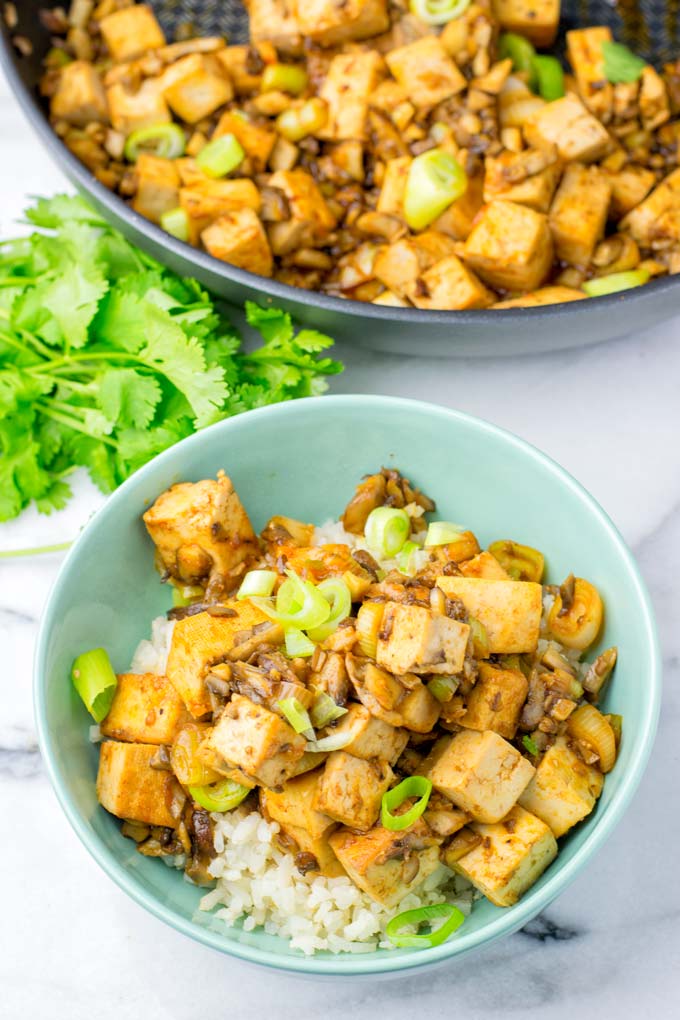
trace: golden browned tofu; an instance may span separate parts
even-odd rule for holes
[[[392,766],[397,760],[408,742],[408,733],[403,729],[395,727],[375,717],[362,704],[350,703],[347,714],[341,718],[332,732],[337,733],[348,733],[352,735],[352,739],[343,749],[346,753],[362,759],[382,758]]]
[[[388,790],[394,778],[392,770],[386,761],[378,759],[364,760],[340,750],[329,755],[319,782],[314,802],[315,809],[342,824],[354,829],[367,830],[376,822],[379,816],[383,794]]]
[[[465,241],[474,225],[474,221],[483,203],[483,189],[484,183],[482,174],[469,178],[466,190],[462,196],[451,204],[432,224],[432,232],[440,232],[450,237],[455,241]]]
[[[259,91],[261,86],[262,72],[266,64],[277,62],[277,55],[275,47],[269,42],[261,42],[248,45],[236,45],[226,46],[217,53],[217,57],[227,73],[237,95],[243,95]]]
[[[420,820],[407,831],[394,832],[378,826],[363,834],[359,834],[343,829],[332,834],[329,841],[338,858],[353,882],[376,901],[388,907],[398,905],[405,896],[428,878],[439,867],[439,850],[426,825]]]
[[[495,823],[506,816],[533,777],[536,769],[515,748],[494,731],[479,732],[467,729],[440,741],[426,761],[424,773],[437,790],[477,821]]]
[[[652,131],[670,119],[671,114],[669,98],[666,84],[664,80],[650,64],[643,70],[640,81],[639,106],[643,128],[647,131]]]
[[[284,223],[273,224],[270,233],[270,241],[275,254],[282,254],[299,247],[316,247],[325,244],[329,234],[336,224],[336,220],[311,174],[301,168],[287,171],[280,170],[271,175],[269,187],[281,189],[287,199],[291,214],[290,220]]]
[[[670,174],[634,209],[621,221],[620,228],[630,233],[637,243],[646,248],[652,247],[655,242],[680,241],[680,169],[676,169]]]
[[[76,60],[66,65],[61,71],[58,78],[55,92],[50,103],[50,109],[53,118],[65,121],[77,127],[85,127],[92,122],[107,123],[109,115],[106,93],[100,77],[95,68],[89,61]]]
[[[603,775],[596,767],[587,764],[569,745],[565,736],[559,736],[543,756],[537,768],[535,775],[519,799],[519,803],[549,826],[557,839],[592,811],[603,789]]]
[[[164,96],[168,105],[177,116],[188,123],[194,124],[208,116],[233,97],[233,87],[223,71],[221,63],[211,56],[202,56],[197,58],[200,66],[179,78],[168,87],[164,87]]]
[[[165,37],[151,7],[146,4],[135,4],[107,15],[99,20],[99,27],[104,42],[113,60],[119,62],[130,60],[148,51],[165,45]]]
[[[564,286],[547,286],[536,291],[525,294],[520,297],[496,303],[493,307],[497,308],[532,307],[562,303],[585,299],[586,295],[581,291]]]
[[[228,477],[221,472],[216,480],[205,479],[195,483],[185,482],[174,485],[160,495],[142,517],[166,570],[175,578],[189,584],[195,584],[213,574],[226,576],[257,551],[256,537],[247,514]]]
[[[641,203],[649,193],[656,183],[656,176],[652,170],[634,164],[630,164],[623,167],[618,171],[611,174],[612,194],[610,209],[610,215],[612,219],[619,220]]]
[[[498,200],[488,204],[465,242],[465,260],[487,284],[512,291],[531,290],[541,285],[550,271],[553,259],[553,246],[546,216],[527,207],[511,202]]]
[[[404,193],[412,160],[411,156],[400,156],[387,161],[377,205],[377,211],[381,213],[402,215]]]
[[[467,82],[454,62],[448,55],[438,37],[434,35],[429,35],[387,53],[385,58],[392,74],[405,90],[411,103],[420,108],[432,107],[463,90]]]
[[[423,683],[419,682],[413,686],[403,698],[398,702],[397,711],[401,720],[401,725],[407,729],[418,733],[429,734],[435,726],[441,713],[441,703],[434,697]]]
[[[453,870],[465,877],[494,904],[501,907],[512,906],[534,883],[556,857],[558,848],[554,835],[545,823],[521,807],[515,806],[507,817],[495,824],[484,824],[472,823],[470,828],[482,838],[481,842],[461,858],[451,863]]]
[[[201,234],[201,239],[206,250],[214,257],[248,271],[264,276],[271,276],[273,271],[273,259],[268,239],[261,221],[258,216],[252,209],[244,208],[226,213],[204,230]]]
[[[235,694],[222,713],[208,740],[208,745],[228,763],[234,766],[263,786],[278,787],[289,778],[297,763],[305,755],[306,739],[277,714],[241,695]]]
[[[502,28],[526,37],[539,48],[546,48],[552,44],[556,36],[560,17],[560,0],[492,0],[492,9]]]
[[[340,53],[333,58],[319,93],[328,106],[328,121],[318,134],[322,138],[335,141],[348,140],[365,140],[369,98],[385,72],[385,65],[382,57],[375,49],[364,52]]]
[[[379,250],[373,265],[374,275],[383,285],[403,299],[409,299],[415,294],[418,281],[423,272],[442,259],[453,253],[455,242],[443,232],[427,231],[415,237],[403,238]]]
[[[297,0],[245,0],[245,5],[248,11],[250,40],[255,43],[267,41],[285,53],[296,53],[302,48],[302,37],[296,15]]]
[[[337,828],[337,823],[331,818],[316,810],[314,806],[322,770],[316,770],[286,781],[278,790],[260,789],[260,804],[265,816],[277,822],[283,832],[295,840],[301,851],[312,854],[318,862],[320,873],[329,877],[345,874],[328,842],[330,834]]]
[[[610,29],[605,26],[594,26],[566,32],[568,58],[574,73],[581,98],[591,112],[606,123],[611,119],[613,109],[614,91],[604,72],[604,57],[602,49],[603,43],[613,41]]]
[[[136,92],[129,91],[123,83],[114,83],[106,89],[106,93],[111,123],[115,130],[127,135],[138,129],[172,121],[171,114],[161,92],[153,80],[147,79]]]
[[[176,208],[179,203],[179,195],[180,177],[175,161],[158,157],[147,153],[141,153],[135,165],[135,173],[137,180],[137,189],[132,204],[136,212],[157,223],[165,212]]]
[[[523,125],[525,138],[530,145],[540,147],[548,144],[556,146],[561,157],[566,161],[576,160],[587,163],[594,162],[604,155],[612,143],[611,139],[606,129],[597,118],[590,114],[578,97],[571,92],[564,97],[544,105]]]
[[[389,23],[386,0],[343,0],[342,4],[334,0],[293,0],[298,25],[303,36],[323,46],[335,46],[348,41],[364,39],[382,33],[388,29]]]
[[[420,674],[433,672],[451,674],[459,672],[463,667],[469,634],[469,625],[442,615],[436,615],[430,610],[420,606],[395,603],[386,603],[377,645],[376,660],[379,666],[395,674],[415,673]]]
[[[487,631],[491,654],[518,654],[534,651],[538,641],[542,608],[542,589],[540,584],[534,582],[446,576],[437,579],[437,585],[448,595],[459,598],[464,604],[469,613],[483,624]]]
[[[253,181],[248,178],[236,178],[224,180],[209,180],[201,174],[202,179],[196,178],[186,187],[181,188],[179,194],[180,206],[186,211],[189,221],[189,239],[192,244],[197,244],[201,234],[212,222],[228,213],[246,208],[258,212],[261,205],[260,193]],[[178,163],[188,163],[191,161],[178,161]]]
[[[151,744],[171,744],[178,729],[191,719],[180,696],[167,678],[151,674],[130,674],[118,674],[118,683],[110,710],[100,725],[102,734],[115,740]]]
[[[494,302],[494,296],[454,253],[427,269],[417,281],[411,294],[411,298],[416,307],[429,309],[460,310],[486,308]]]
[[[486,579],[494,579],[507,580],[511,577],[494,556],[486,551],[482,551],[471,559],[460,563],[460,569],[462,574],[467,577],[480,577]]]
[[[578,163],[571,163],[566,169],[552,204],[549,216],[549,222],[554,241],[557,258],[569,264],[586,268],[589,263],[596,245],[604,233],[612,191],[611,181],[606,172],[595,166],[588,166]]]
[[[485,161],[484,200],[489,203],[495,199],[503,199],[528,206],[539,212],[546,213],[550,206],[561,172],[561,166],[556,158],[537,172],[523,175],[523,169],[527,160],[527,152],[515,153],[503,151],[496,157],[487,156]],[[540,159],[541,154],[535,153],[536,157]]]
[[[467,698],[467,710],[459,722],[466,728],[481,731],[493,730],[509,740],[514,738],[522,709],[528,693],[528,681],[520,670],[498,668],[487,663],[480,663],[478,679]]]
[[[226,111],[221,117],[211,138],[217,138],[226,134],[232,134],[238,141],[251,161],[255,172],[263,172],[276,141],[277,136],[275,131],[240,112]]]
[[[96,790],[99,802],[106,810],[120,818],[141,822],[151,825],[175,828],[183,800],[181,787],[171,772],[153,768],[150,763],[158,751],[157,746],[138,743],[121,743],[114,741],[106,741],[101,744]]]

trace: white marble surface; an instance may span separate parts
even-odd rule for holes
[[[542,447],[582,481],[611,514],[636,552],[657,608],[665,656],[666,693],[658,740],[647,774],[627,816],[605,850],[551,908],[527,929],[473,957],[433,973],[389,982],[336,986],[263,973],[191,943],[142,911],[103,875],[70,831],[42,770],[32,719],[30,684],[32,651],[42,606],[61,559],[55,555],[27,561],[0,561],[0,647],[4,667],[0,703],[0,873],[3,877],[0,968],[0,1017],[15,1020],[157,1020],[231,1016],[239,1020],[371,1017],[378,1011],[394,1020],[447,1017],[564,1020],[572,1017],[629,1020],[640,1015],[668,1018],[680,1016],[680,882],[677,864],[680,835],[678,738],[680,719],[680,637],[676,620],[680,594],[680,318],[653,332],[579,352],[500,362],[442,362],[379,356],[348,348],[338,352],[350,367],[333,385],[334,392],[376,392],[428,399],[484,416]],[[0,234],[7,237],[29,193],[51,194],[65,183],[46,158],[0,79]],[[0,550],[71,539],[101,499],[86,479],[79,480],[77,498],[61,515],[47,518],[28,513],[12,524],[0,525]]]

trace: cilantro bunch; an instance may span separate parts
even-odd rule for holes
[[[333,344],[330,338],[310,329],[295,333],[288,313],[247,303],[247,322],[261,333],[264,344],[250,353],[241,352],[241,339],[216,302],[195,280],[182,278],[131,244],[80,197],[62,196],[39,200],[25,215],[38,230],[32,236],[0,243],[0,521],[15,517],[33,500],[42,513],[63,507],[72,494],[66,479],[76,466],[84,466],[102,491],[110,492],[145,462],[194,431],[233,414],[279,401],[319,394],[327,388],[324,377],[341,371],[343,365],[319,354]]]

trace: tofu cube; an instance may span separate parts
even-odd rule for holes
[[[477,309],[488,307],[494,302],[494,296],[454,253],[433,265],[418,278],[411,296],[416,307],[437,310],[454,310]]]
[[[561,174],[561,166],[557,159],[543,169],[522,179],[516,180],[517,168],[523,164],[526,154],[503,151],[496,157],[488,156],[485,161],[484,200],[490,202],[496,199],[503,199],[530,207],[538,212],[547,213]]]
[[[526,294],[520,297],[496,303],[493,307],[498,308],[529,307],[536,307],[545,305],[556,304],[585,299],[586,295],[581,291],[563,286],[548,286]]]
[[[319,93],[328,106],[328,121],[319,134],[322,138],[335,141],[348,140],[365,140],[367,136],[366,124],[369,100],[385,71],[384,59],[377,51],[340,53],[333,58]]]
[[[278,58],[275,47],[269,42],[261,42],[248,45],[233,45],[222,48],[216,55],[226,72],[233,85],[235,93],[239,96],[259,92],[261,86],[262,72],[267,63],[276,63]]]
[[[157,754],[157,746],[138,743],[123,743],[115,741],[106,741],[101,744],[96,790],[99,802],[108,811],[115,816],[156,826],[175,828],[178,818],[173,812],[173,807],[181,804],[183,796],[179,783],[171,772],[152,768],[149,761]]]
[[[649,65],[643,69],[640,81],[639,106],[643,129],[652,132],[670,119],[671,113],[667,84],[653,66]]]
[[[385,165],[385,169],[377,205],[378,213],[401,215],[403,210],[403,201],[405,189],[413,157],[407,156],[402,156],[388,160]]]
[[[118,674],[116,692],[109,712],[100,725],[102,734],[115,740],[159,745],[171,743],[177,731],[191,719],[180,696],[167,678],[151,674],[129,674]]]
[[[180,178],[178,169],[174,160],[160,158],[147,153],[141,153],[135,165],[135,173],[137,180],[137,189],[132,204],[134,210],[155,223],[159,223],[162,215],[166,212],[176,208],[179,203],[179,194]]]
[[[620,229],[629,232],[639,245],[649,248],[655,242],[671,240],[676,243],[680,241],[680,168],[671,173],[634,209],[621,221]]]
[[[632,164],[624,167],[611,175],[612,195],[610,210],[610,217],[615,220],[619,220],[636,207],[641,204],[656,183],[654,171]]]
[[[446,51],[439,38],[434,35],[428,35],[388,52],[385,58],[391,72],[398,82],[405,90],[411,103],[420,108],[431,108],[448,98],[462,91],[466,86],[466,80]]]
[[[606,172],[595,166],[588,166],[578,163],[571,163],[566,169],[550,210],[549,221],[557,257],[568,264],[586,268],[590,262],[596,245],[604,233],[612,192],[611,180]]]
[[[437,579],[437,585],[448,595],[461,599],[471,616],[475,617],[487,630],[491,654],[518,654],[534,651],[538,641],[542,609],[542,589],[540,584],[534,582],[446,576]]]
[[[595,767],[586,764],[576,752],[572,750],[564,736],[560,736],[544,754],[531,781],[519,799],[521,805],[548,825],[557,839],[566,833],[569,829],[591,813],[602,791],[603,785],[603,774]]]
[[[222,713],[209,738],[208,745],[228,763],[234,766],[263,786],[278,787],[289,778],[297,763],[305,755],[306,739],[298,733],[280,716],[261,705],[257,705],[244,696],[235,694]]]
[[[169,86],[164,88],[164,96],[167,103],[176,115],[188,123],[194,124],[208,116],[233,97],[233,88],[230,81],[223,72],[221,63],[211,56],[202,56],[198,58],[200,65],[175,81]],[[188,56],[187,60],[194,59]]]
[[[425,881],[439,866],[439,849],[423,822],[419,821],[407,831],[394,832],[378,826],[361,835],[343,828],[331,834],[329,842],[339,860],[352,881],[373,899],[387,907],[397,906],[407,894]]]
[[[468,179],[468,187],[462,196],[451,204],[432,224],[432,232],[441,232],[456,241],[465,241],[468,237],[483,203],[483,189],[484,183],[481,174]]]
[[[301,851],[312,854],[317,860],[320,873],[328,877],[334,877],[345,874],[328,842],[328,837],[338,826],[334,820],[315,809],[314,804],[322,771],[317,769],[288,780],[278,790],[260,789],[260,805],[265,816],[278,823],[284,833],[294,839]]]
[[[498,200],[489,204],[483,212],[466,240],[464,256],[465,260],[485,282],[492,286],[513,291],[531,290],[541,285],[549,274],[553,260],[553,244],[546,216],[530,208],[511,202]]]
[[[497,733],[492,731],[479,732],[464,729],[454,736],[441,741],[427,761],[426,775],[437,790],[477,821],[494,823],[505,817],[529,783],[536,771],[527,759]]]
[[[381,758],[393,765],[401,755],[408,741],[408,733],[403,729],[392,726],[373,716],[367,708],[357,703],[350,703],[347,714],[340,719],[333,732],[352,734],[352,739],[343,749],[346,753],[365,760]]]
[[[528,693],[528,681],[520,670],[497,668],[487,663],[480,663],[478,679],[467,698],[467,710],[459,722],[463,727],[479,731],[493,731],[510,740],[514,738],[522,709]]]
[[[138,129],[172,121],[171,114],[160,90],[152,79],[147,79],[136,92],[130,92],[123,83],[114,83],[106,89],[110,120],[114,129],[126,136]]]
[[[296,14],[298,0],[243,0],[249,15],[249,39],[254,43],[265,41],[271,42],[277,49],[285,53],[298,53],[302,47],[302,36]]]
[[[511,579],[508,573],[494,556],[487,551],[483,551],[470,559],[459,564],[460,569],[462,574],[467,577],[474,577],[495,580],[507,580]]]
[[[442,615],[435,615],[431,610],[418,606],[387,602],[377,644],[376,663],[393,674],[420,673],[434,673],[457,674],[463,667],[470,629],[468,625]]]
[[[492,9],[502,28],[508,31],[520,34],[529,39],[536,47],[543,48],[549,47],[556,37],[560,16],[560,0],[492,0]]]
[[[386,287],[402,298],[410,298],[416,293],[418,280],[423,272],[442,259],[453,253],[455,242],[443,232],[427,231],[414,238],[404,238],[384,247],[378,252],[373,265],[374,276]]]
[[[268,186],[282,190],[290,207],[292,225],[297,228],[294,240],[290,241],[291,247],[283,246],[287,251],[299,247],[317,247],[326,243],[330,232],[336,226],[336,221],[317,185],[310,173],[300,168],[288,171],[278,170],[270,178]],[[277,246],[270,234],[273,249],[276,254],[287,253]],[[288,227],[287,223],[273,225],[273,230],[277,227]]]
[[[571,92],[564,97],[544,105],[523,125],[525,138],[529,145],[540,147],[550,144],[556,146],[561,157],[566,161],[576,160],[587,163],[594,162],[604,155],[612,143],[609,135],[602,123],[587,110],[579,98]]]
[[[197,244],[203,231],[213,222],[226,214],[246,208],[258,212],[261,205],[260,194],[254,182],[248,178],[236,178],[225,180],[209,180],[202,175],[203,180],[196,179],[186,187],[181,188],[179,194],[179,205],[186,211],[189,221],[189,239],[192,244]],[[177,161],[181,163],[190,161]]]
[[[201,233],[201,239],[208,253],[214,257],[248,271],[270,278],[273,271],[273,259],[268,239],[261,221],[258,216],[252,209],[245,208],[225,213]]]
[[[303,36],[323,46],[335,46],[351,40],[358,40],[381,34],[389,29],[389,19],[387,11],[387,0],[343,0],[342,4],[336,0],[293,0],[298,25]]]
[[[234,135],[243,148],[252,163],[254,172],[263,172],[277,139],[276,132],[246,116],[233,111],[227,111],[221,117],[212,136],[213,139],[228,134]]]
[[[413,687],[408,692],[399,702],[396,709],[400,716],[402,725],[407,729],[418,733],[429,734],[436,724],[441,713],[441,704],[421,681]]]
[[[206,479],[196,483],[177,483],[161,494],[143,516],[147,530],[156,547],[164,568],[175,578],[189,584],[195,584],[215,573],[226,577],[257,550],[257,540],[246,512],[229,478],[221,472],[216,480]]]
[[[394,773],[386,761],[378,759],[364,760],[341,750],[330,754],[326,762],[322,776],[319,782],[314,802],[314,809],[353,829],[368,830],[378,820],[383,795],[389,788],[394,778]]]
[[[68,64],[61,70],[57,82],[56,90],[51,100],[50,109],[53,118],[65,121],[74,126],[83,128],[93,122],[107,124],[109,116],[106,92],[100,77],[91,62],[75,60]]]
[[[603,42],[612,42],[612,33],[607,26],[593,26],[588,28],[569,31],[566,34],[568,58],[575,76],[580,96],[587,107],[595,116],[607,123],[612,117],[614,94],[613,85],[607,80],[604,70]]]
[[[471,824],[470,828],[482,837],[482,842],[452,864],[453,870],[465,877],[494,904],[501,907],[512,906],[537,880],[557,855],[557,845],[554,835],[545,823],[518,805],[503,820],[495,824]]]
[[[110,55],[115,62],[124,62],[140,56],[150,50],[156,49],[165,45],[165,36],[150,6],[146,4],[134,4],[103,17],[99,22],[100,31]]]

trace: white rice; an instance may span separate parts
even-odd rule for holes
[[[130,673],[149,673],[161,676],[165,675],[174,625],[174,621],[167,620],[165,616],[158,616],[151,623],[151,640],[142,640],[135,650],[130,667]]]

